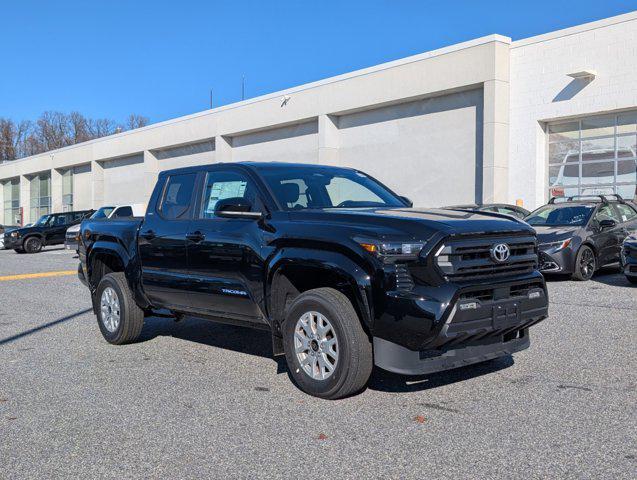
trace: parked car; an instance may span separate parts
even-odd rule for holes
[[[25,226],[4,234],[4,240],[5,248],[9,248],[13,249],[18,253],[35,253],[40,252],[43,247],[53,245],[64,244],[65,233],[69,226],[80,223],[82,219],[92,214],[94,210],[79,211],[44,215],[36,222],[30,226]]]
[[[622,260],[621,264],[623,267],[623,271],[627,279],[632,283],[637,284],[637,229],[624,240],[622,250]]]
[[[143,217],[145,210],[145,205],[141,204],[131,204],[133,205],[105,206],[100,208],[89,217],[91,219],[107,219],[122,218]],[[66,249],[73,250],[78,250],[80,227],[80,223],[70,226],[66,231],[64,244]]]
[[[7,233],[21,227],[17,226],[13,226],[5,225],[0,224],[0,250],[5,249],[4,242],[4,233],[7,232]]]
[[[511,354],[529,346],[529,327],[547,317],[548,303],[544,280],[537,268],[536,237],[530,225],[505,215],[446,210],[421,210],[374,179],[357,170],[324,166],[280,163],[243,163],[205,165],[161,172],[143,220],[84,221],[81,228],[79,279],[89,287],[100,330],[106,341],[118,345],[138,339],[146,316],[169,311],[175,318],[190,315],[271,331],[274,355],[285,355],[292,379],[304,392],[331,400],[352,394],[365,387],[374,365],[401,374],[422,374],[445,370]]]
[[[618,262],[622,243],[632,229],[637,228],[637,206],[625,201],[618,195],[578,196],[561,199],[552,198],[548,204],[537,209],[524,219],[535,228],[538,237],[540,270],[545,273],[570,274],[574,280],[589,280],[597,270],[603,266]]]
[[[486,212],[494,212],[513,216],[520,219],[524,218],[531,212],[517,205],[503,204],[469,204],[465,205],[462,205],[443,207],[447,209]]]

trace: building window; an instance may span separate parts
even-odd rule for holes
[[[20,191],[20,184],[19,177],[11,180],[4,182],[2,186],[3,192],[3,200],[4,222],[7,225],[19,225],[21,222],[19,203]]]
[[[637,111],[610,115],[601,115],[548,125],[549,189],[549,196],[598,195],[603,194],[618,194],[627,199],[635,199],[637,192]]]
[[[73,211],[73,169],[67,169],[62,174],[62,196],[63,212]]]
[[[34,222],[43,215],[51,213],[51,179],[50,172],[35,175],[30,181],[30,221]]]

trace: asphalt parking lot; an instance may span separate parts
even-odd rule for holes
[[[356,397],[334,402],[312,398],[297,390],[288,379],[284,363],[273,360],[267,333],[190,319],[177,323],[167,319],[152,319],[145,325],[142,341],[129,346],[114,347],[103,341],[90,308],[88,292],[71,272],[78,266],[73,253],[60,249],[48,249],[38,255],[18,255],[11,251],[0,251],[0,471],[3,478],[99,477],[104,478],[156,477],[173,478],[229,477],[236,478],[307,477],[477,478],[514,477],[537,478],[636,478],[637,397],[636,356],[637,290],[612,269],[601,272],[590,282],[550,281],[551,318],[532,329],[532,348],[508,358],[426,377],[407,378],[375,370],[369,389]],[[62,272],[54,276],[15,276],[42,272]]]

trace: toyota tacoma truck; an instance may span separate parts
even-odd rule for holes
[[[359,170],[326,166],[280,163],[232,163],[197,166],[161,172],[142,220],[84,221],[81,228],[79,276],[89,290],[101,333],[112,345],[133,342],[140,336],[145,318],[193,316],[271,331],[273,355],[285,355],[291,380],[307,394],[334,400],[364,389],[374,366],[404,375],[422,375],[497,358],[529,347],[529,327],[547,318],[548,298],[544,280],[539,271],[536,235],[528,224],[499,213],[413,209],[411,202]]]

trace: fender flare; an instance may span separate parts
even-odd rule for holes
[[[370,274],[360,265],[351,258],[343,253],[329,250],[319,250],[311,248],[289,247],[283,247],[272,256],[266,264],[265,302],[265,309],[272,324],[273,333],[279,334],[285,308],[285,305],[276,304],[281,298],[281,289],[285,288],[281,281],[287,267],[294,266],[317,270],[325,270],[336,276],[350,287],[356,302],[354,306],[361,314],[363,324],[370,332],[373,326],[372,282]]]

